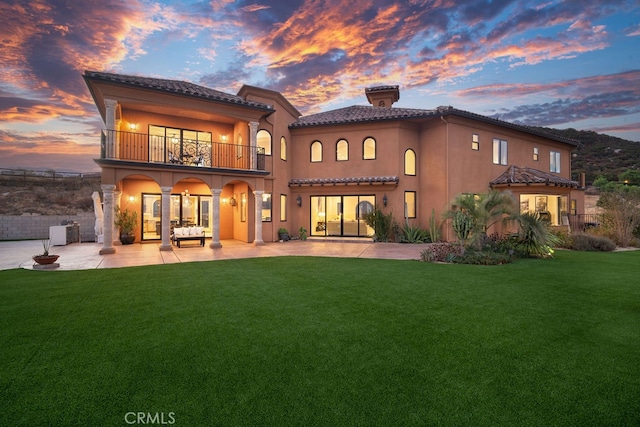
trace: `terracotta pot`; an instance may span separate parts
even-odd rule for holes
[[[43,265],[47,265],[55,263],[59,257],[59,255],[40,255],[38,256],[34,256],[33,259],[37,264]]]

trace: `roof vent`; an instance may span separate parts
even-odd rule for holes
[[[399,91],[399,86],[395,85],[393,86],[381,86],[366,88],[365,92],[368,102],[375,107],[387,108],[391,108],[392,105],[399,100],[400,96]]]

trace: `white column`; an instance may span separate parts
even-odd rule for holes
[[[101,185],[103,193],[103,213],[104,217],[103,232],[104,233],[103,240],[103,247],[100,249],[99,254],[114,254],[116,251],[113,245],[114,217],[113,193],[116,185],[109,184],[105,185]]]
[[[253,192],[255,196],[255,234],[254,245],[260,246],[265,244],[262,237],[262,196],[265,191],[257,190]]]
[[[112,243],[114,245],[121,245],[119,229],[115,228],[117,227],[113,223],[115,220],[115,216],[112,214],[113,234],[113,238]],[[121,200],[122,192],[119,190],[115,190],[113,193],[113,203],[112,212],[115,207],[121,208]]]
[[[115,134],[116,126],[116,117],[117,101],[112,99],[104,99],[106,111],[105,116],[106,137],[106,141],[105,154],[106,158],[111,159],[116,158],[116,138]]]
[[[254,170],[257,169],[257,134],[258,130],[259,122],[249,122],[249,129],[250,147],[251,163],[250,168]]]
[[[212,240],[209,246],[213,249],[220,248],[222,247],[220,240],[220,197],[222,190],[220,189],[213,189],[212,192],[213,197],[212,208]]]
[[[172,187],[161,187],[161,242],[160,251],[171,251],[172,249],[170,238],[170,209],[171,193]]]

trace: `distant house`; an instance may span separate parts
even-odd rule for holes
[[[451,206],[452,198],[461,193],[483,194],[492,188],[510,190],[518,200],[522,211],[539,211],[554,225],[564,225],[566,216],[584,212],[583,186],[571,179],[571,151],[577,143],[569,139],[449,107],[430,109],[393,108],[400,96],[398,86],[380,86],[364,90],[370,105],[350,107],[304,116],[278,92],[246,85],[235,95],[181,81],[88,71],[83,76],[104,122],[100,159],[95,160],[101,168],[105,218],[103,254],[114,252],[113,209],[115,205],[139,212],[138,241],[161,241],[160,250],[170,250],[173,227],[197,226],[203,228],[212,248],[220,247],[223,240],[232,239],[255,244],[278,240],[278,229],[283,227],[294,233],[303,226],[312,237],[369,237],[374,232],[363,222],[363,215],[378,206],[394,214],[396,219],[426,228],[433,208],[439,217]],[[444,229],[445,237],[452,238],[450,230]]]

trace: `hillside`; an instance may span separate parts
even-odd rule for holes
[[[65,176],[61,176],[52,172],[44,173],[39,173],[21,170],[5,170],[0,173],[0,215],[9,215],[37,214],[46,215],[71,215],[81,212],[93,212],[93,200],[91,196],[94,191],[100,191],[100,174]]]
[[[572,162],[573,179],[578,181],[580,172],[585,172],[587,184],[591,184],[597,176],[602,175],[611,181],[617,180],[618,174],[630,169],[640,169],[640,143],[590,131],[581,131],[572,128],[568,129],[538,128],[552,133],[579,141],[579,146],[574,151]]]

